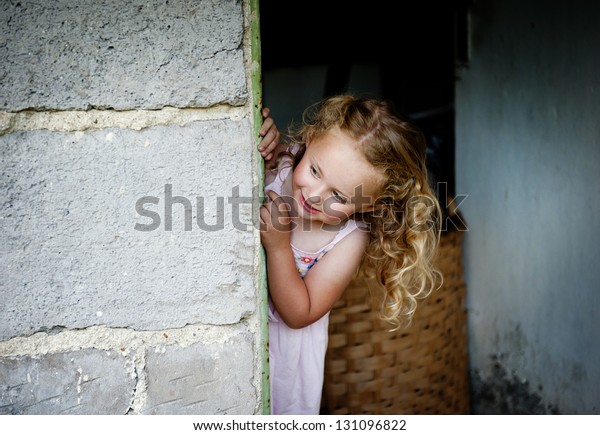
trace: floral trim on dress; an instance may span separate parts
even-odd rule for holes
[[[300,262],[301,265],[306,267],[298,267],[297,270],[301,275],[305,274],[325,255],[327,251],[321,253],[316,257],[312,257],[304,255],[295,255],[296,263]]]

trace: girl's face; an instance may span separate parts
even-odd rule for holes
[[[328,224],[338,224],[358,212],[367,212],[373,210],[373,205],[383,180],[383,175],[368,162],[349,136],[336,128],[324,135],[307,143],[306,151],[298,165],[294,170],[292,184],[293,188],[294,202],[299,217],[310,220],[319,221]]]

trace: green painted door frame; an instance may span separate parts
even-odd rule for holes
[[[260,331],[260,352],[262,407],[262,414],[270,414],[270,392],[269,369],[268,336],[268,290],[267,286],[265,253],[261,245],[260,254],[260,266],[258,284],[259,289]],[[250,0],[250,21],[251,43],[251,79],[254,122],[254,137],[259,139],[259,131],[262,124],[262,79],[259,0]],[[264,188],[264,165],[262,157],[256,150],[257,157],[257,166],[258,184],[261,192]]]

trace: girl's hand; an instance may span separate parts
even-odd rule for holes
[[[266,107],[262,110],[263,119],[263,123],[259,133],[262,138],[258,146],[258,150],[266,162],[273,158],[273,152],[280,143],[281,137],[280,133],[277,128],[274,121],[270,116],[270,109]]]
[[[267,252],[271,252],[282,249],[290,249],[290,237],[292,228],[290,214],[290,206],[281,197],[272,191],[267,191],[268,196],[267,201],[260,209],[260,221],[261,241],[263,246]]]

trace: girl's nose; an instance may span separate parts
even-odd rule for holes
[[[307,191],[306,201],[310,203],[310,204],[314,204],[318,205],[322,202],[322,198],[323,190],[320,186],[313,186],[312,188]]]

